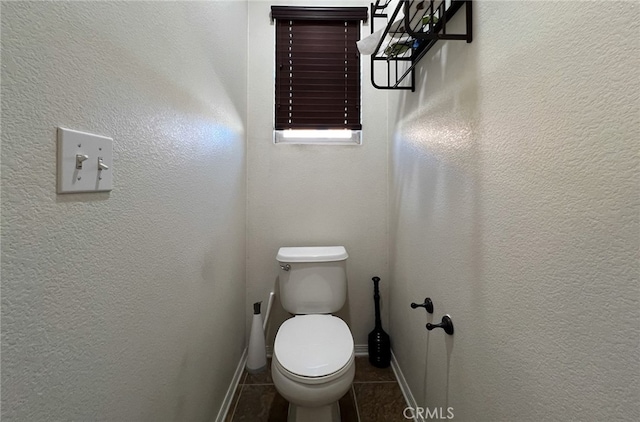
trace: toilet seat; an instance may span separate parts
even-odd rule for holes
[[[336,372],[328,375],[315,377],[307,377],[298,375],[291,372],[282,366],[278,360],[276,355],[274,354],[273,364],[278,372],[290,380],[300,384],[314,385],[315,384],[327,384],[334,380],[337,380],[349,372],[355,363],[355,358],[354,356],[349,360],[345,366]]]
[[[285,376],[299,382],[308,383],[325,382],[339,376],[345,371],[349,369],[354,359],[354,344],[352,335],[346,323],[341,319],[332,315],[315,315],[299,315],[284,321],[277,333],[274,345],[274,356],[276,364]]]

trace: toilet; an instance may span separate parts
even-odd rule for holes
[[[277,257],[280,266],[279,281],[279,297],[284,309],[295,315],[280,326],[275,338],[272,361],[272,376],[275,387],[282,396],[289,401],[288,422],[340,422],[340,414],[338,401],[350,389],[355,375],[354,342],[349,328],[343,320],[331,314],[343,308],[347,294],[346,260],[349,256],[343,246],[328,247],[280,247]]]

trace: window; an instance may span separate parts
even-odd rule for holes
[[[329,8],[272,6],[272,18],[276,19],[275,130],[288,134],[281,136],[308,139],[309,130],[323,130],[322,138],[343,139],[347,130],[362,130],[360,104],[361,86],[360,56],[356,44],[360,37],[360,21],[367,18],[367,7],[335,7]]]

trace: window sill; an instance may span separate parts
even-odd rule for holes
[[[326,145],[362,145],[362,131],[360,130],[297,130],[273,130],[273,139],[275,144],[303,144]]]

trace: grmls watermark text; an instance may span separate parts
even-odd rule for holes
[[[403,416],[407,419],[412,419],[421,418],[426,419],[445,420],[454,419],[454,409],[451,407],[446,407],[446,412],[444,407],[425,408],[421,407],[406,407],[403,412]]]

